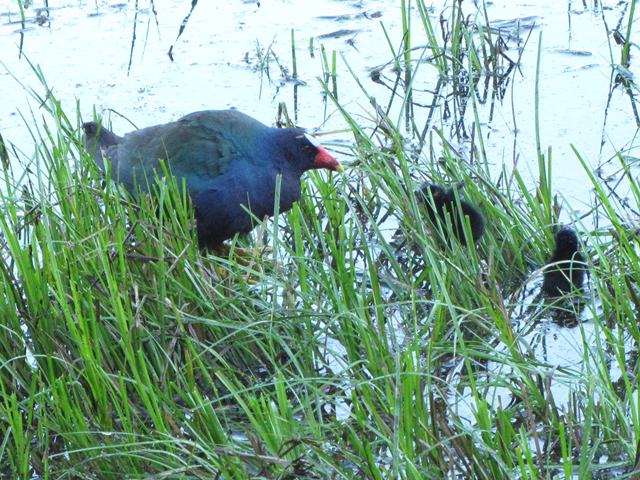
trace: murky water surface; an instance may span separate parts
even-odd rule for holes
[[[129,121],[140,127],[170,121],[194,110],[235,107],[269,124],[275,121],[278,103],[283,101],[298,125],[322,130],[329,139],[344,145],[351,140],[339,113],[324,97],[318,78],[322,74],[323,48],[330,63],[333,51],[337,53],[338,96],[347,109],[358,114],[371,109],[369,102],[345,67],[347,61],[372,97],[386,105],[394,75],[387,61],[393,56],[382,31],[381,21],[397,48],[401,40],[399,1],[395,0],[355,1],[318,0],[199,2],[181,38],[175,39],[191,2],[172,0],[156,0],[153,8],[143,0],[137,12],[133,2],[57,2],[48,9],[36,1],[26,11],[26,24],[21,23],[17,2],[5,0],[0,4],[0,85],[0,134],[29,157],[34,145],[25,124],[37,125],[44,113],[27,91],[31,88],[44,98],[46,94],[31,65],[38,65],[55,95],[71,113],[77,99],[80,113],[87,120],[96,113],[110,118],[117,133],[133,129]],[[635,158],[638,123],[629,94],[615,84],[611,64],[618,62],[613,30],[621,25],[628,3],[615,1],[586,6],[581,2],[495,0],[486,4],[488,16],[507,41],[504,54],[519,62],[519,70],[505,79],[494,99],[491,85],[479,84],[480,119],[488,156],[496,170],[514,164],[536,176],[535,101],[538,45],[541,49],[538,91],[541,144],[543,149],[552,148],[554,186],[578,214],[588,210],[591,186],[570,145],[574,145],[592,168],[606,177],[616,172],[616,162],[611,160],[616,151]],[[544,363],[573,369],[581,350],[593,340],[593,327],[568,329],[548,323],[522,338]],[[470,155],[469,140],[450,124],[442,101],[428,125],[429,108],[416,109],[416,124],[441,128],[463,155]],[[415,102],[430,106],[438,72],[426,62],[416,83]],[[449,7],[446,2],[434,2],[431,12],[435,19]],[[293,78],[291,43],[295,36],[298,79]],[[472,2],[463,2],[468,15],[484,25]],[[424,45],[416,14],[413,45]],[[463,118],[468,133],[472,130],[473,111],[469,107]],[[555,355],[554,341],[573,346]],[[373,82],[370,75],[372,69],[380,70],[382,82]],[[621,185],[618,195],[627,195]],[[173,61],[167,55],[172,46]]]

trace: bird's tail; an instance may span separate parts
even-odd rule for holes
[[[84,133],[84,139],[85,145],[90,152],[94,149],[103,148],[118,144],[122,139],[111,131],[95,122],[85,122],[82,126]]]
[[[94,161],[101,170],[105,170],[104,158],[107,154],[109,147],[116,145],[122,141],[122,137],[120,137],[101,125],[95,122],[88,122],[81,125],[84,132],[83,141],[85,147],[88,153],[93,157]]]

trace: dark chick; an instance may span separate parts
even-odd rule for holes
[[[548,296],[554,297],[563,295],[573,290],[578,290],[582,288],[584,281],[586,266],[584,256],[580,253],[578,238],[573,229],[566,227],[558,231],[555,236],[555,250],[549,261],[549,265],[544,269],[542,291]]]
[[[191,113],[174,122],[150,127],[128,133],[121,137],[93,122],[83,124],[85,146],[101,169],[105,171],[105,160],[111,162],[111,177],[122,183],[132,195],[147,191],[153,183],[154,175],[162,175],[161,160],[165,161],[167,168],[177,180],[178,186],[184,181],[195,210],[199,243],[201,247],[214,247],[238,233],[248,233],[254,226],[253,215],[259,219],[274,214],[277,176],[281,176],[279,196],[279,212],[288,211],[301,195],[301,175],[308,170],[322,168],[341,172],[340,163],[299,128],[271,128],[236,110],[209,110]]]
[[[454,236],[465,246],[466,242],[460,209],[463,217],[469,220],[473,242],[476,243],[484,233],[485,227],[484,219],[477,209],[458,195],[459,199],[459,210],[455,190],[452,188],[446,190],[439,185],[426,183],[420,189],[418,198],[422,200],[429,218],[432,223],[442,223],[446,227],[446,219],[447,211],[449,216]]]

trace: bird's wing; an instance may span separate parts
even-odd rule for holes
[[[139,188],[146,190],[146,185],[152,182],[155,174],[162,176],[161,160],[165,162],[165,168],[180,181],[184,177],[191,193],[202,191],[212,180],[229,172],[233,163],[242,160],[235,143],[221,132],[201,125],[194,125],[178,121],[164,125],[150,127],[126,134],[122,142],[107,149],[107,154],[117,168],[118,178],[125,183],[133,184],[135,182]]]

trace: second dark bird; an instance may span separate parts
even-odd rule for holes
[[[575,290],[581,289],[583,285],[586,267],[584,256],[580,253],[578,238],[574,230],[568,227],[564,227],[555,234],[555,249],[544,272],[542,290],[545,295],[552,297],[560,296]]]
[[[462,185],[452,188],[446,189],[441,186],[429,183],[425,183],[421,187],[418,193],[418,197],[425,207],[430,220],[433,224],[441,222],[446,226],[446,216],[448,212],[454,236],[460,241],[463,246],[467,244],[462,221],[463,217],[468,219],[472,235],[473,243],[477,242],[483,234],[485,230],[485,222],[481,214],[475,207],[465,200],[458,194],[459,204],[456,200],[456,190],[460,189]]]

